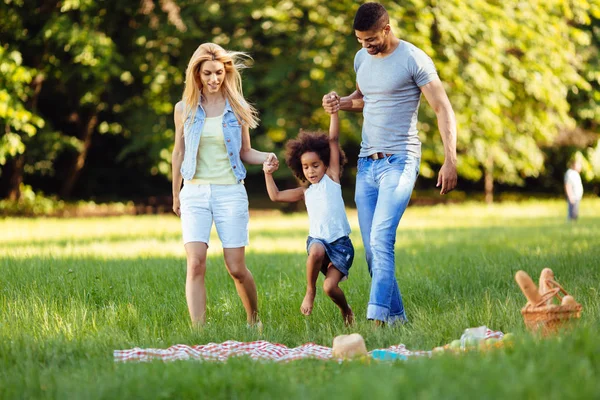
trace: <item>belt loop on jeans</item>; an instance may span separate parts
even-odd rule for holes
[[[370,159],[375,160],[381,159],[394,155],[391,153],[386,153],[378,152],[368,156]]]

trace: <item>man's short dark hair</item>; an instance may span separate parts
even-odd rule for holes
[[[387,11],[381,4],[373,2],[368,2],[360,6],[354,18],[353,29],[362,32],[382,28],[389,23],[389,17]]]

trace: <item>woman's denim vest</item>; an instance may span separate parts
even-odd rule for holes
[[[246,170],[241,160],[240,155],[242,144],[242,127],[240,123],[237,119],[227,99],[222,122],[225,146],[228,155],[232,170],[238,182],[241,183],[246,176]],[[185,145],[184,158],[181,168],[181,173],[184,180],[191,180],[195,176],[199,144],[205,120],[205,111],[199,104],[192,122],[189,116],[184,123],[184,141]]]

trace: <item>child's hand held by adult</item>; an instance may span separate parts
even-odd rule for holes
[[[279,162],[277,157],[275,153],[268,153],[267,156],[266,160],[264,161],[263,165],[268,164],[279,166]]]
[[[271,174],[277,170],[279,166],[278,164],[272,164],[265,161],[265,163],[263,163],[263,171],[267,174]]]

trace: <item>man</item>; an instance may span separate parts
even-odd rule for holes
[[[583,187],[580,174],[582,167],[581,161],[575,157],[569,164],[569,168],[565,174],[564,180],[564,184],[568,205],[568,220],[575,221],[578,219],[579,209],[579,205],[583,195]]]
[[[455,188],[457,182],[456,165],[456,126],[454,113],[432,61],[424,52],[413,45],[394,36],[390,26],[388,13],[382,5],[377,3],[365,3],[357,10],[353,27],[358,41],[363,47],[355,56],[354,66],[357,77],[357,90],[343,98],[332,92],[323,96],[323,107],[329,114],[341,110],[363,112],[362,142],[359,157],[355,196],[361,233],[369,269],[372,279],[367,318],[375,321],[378,326],[386,323],[405,322],[406,317],[400,292],[395,276],[395,262],[394,249],[397,227],[410,199],[419,170],[421,147],[416,126],[421,92],[435,111],[444,147],[445,161],[439,172],[437,186],[441,186],[441,194],[446,194]]]

